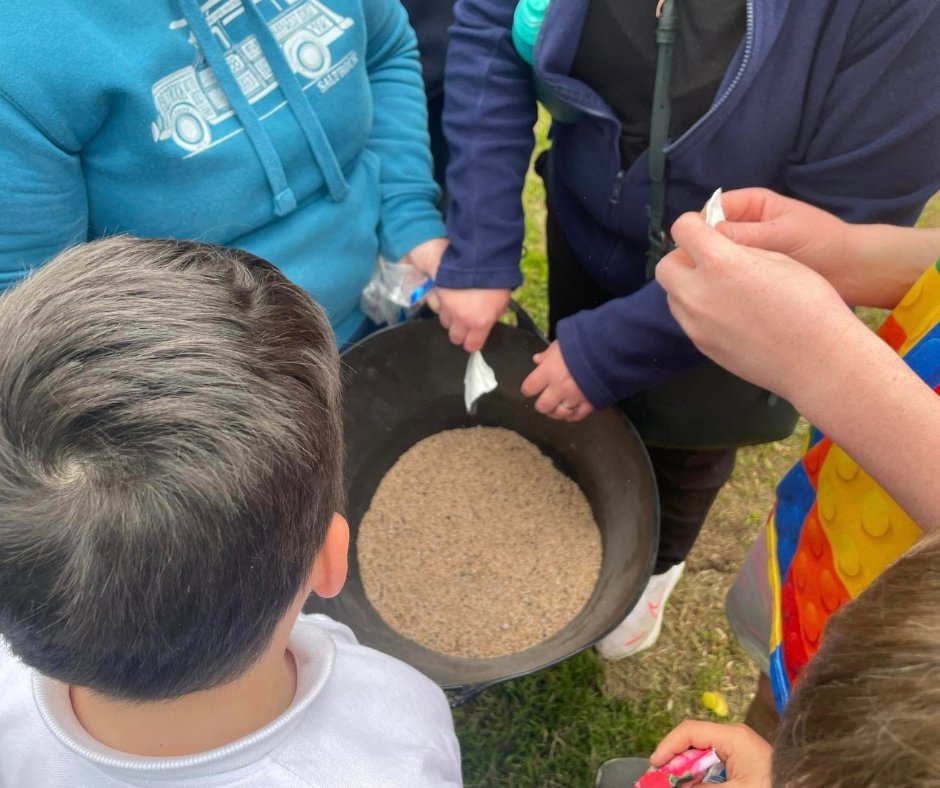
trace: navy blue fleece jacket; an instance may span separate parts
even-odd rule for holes
[[[747,0],[747,31],[707,114],[667,148],[670,160],[667,223],[684,211],[700,209],[713,189],[764,186],[804,199],[853,222],[913,223],[925,201],[940,187],[940,94],[936,79],[940,62],[940,0]],[[669,313],[663,289],[645,279],[649,187],[647,154],[622,170],[618,150],[620,123],[595,91],[569,76],[589,0],[552,0],[535,46],[535,67],[545,84],[582,112],[576,123],[554,123],[549,186],[553,211],[583,265],[615,298],[601,306],[561,320],[556,330],[568,369],[591,403],[600,407],[665,381],[702,360]],[[532,127],[537,115],[531,69],[513,49],[509,30],[516,0],[459,0],[448,52],[444,122],[451,150],[448,184],[452,200],[448,217],[449,248],[438,275],[439,285],[454,288],[513,288],[520,284],[519,258],[524,229],[520,195],[533,144]]]

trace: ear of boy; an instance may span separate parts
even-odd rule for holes
[[[338,513],[334,513],[321,547],[315,558],[307,584],[307,592],[316,594],[322,598],[330,598],[336,596],[345,584],[348,568],[349,527],[344,517]]]

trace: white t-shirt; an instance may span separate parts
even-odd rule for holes
[[[322,615],[301,615],[288,644],[298,666],[297,692],[291,706],[269,725],[227,746],[195,755],[167,758],[128,755],[99,743],[84,730],[73,713],[66,686],[43,677],[11,656],[0,639],[0,787],[5,788],[69,788],[93,786],[265,786],[379,787],[461,786],[460,756],[449,707],[442,690],[417,671],[394,658],[359,644],[349,628]]]

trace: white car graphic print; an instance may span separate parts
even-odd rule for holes
[[[188,39],[198,52],[195,63],[175,71],[155,83],[151,90],[158,118],[150,125],[154,141],[158,142],[169,139],[189,154],[198,153],[213,144],[213,127],[232,117],[234,112],[213,71],[206,62],[192,33]],[[353,20],[336,14],[317,0],[243,0],[256,3],[269,2],[278,13],[266,22],[292,71],[307,80],[314,81],[328,73],[334,64],[329,46],[354,24]],[[241,0],[210,0],[201,7],[212,33],[222,46],[227,64],[246,99],[254,105],[277,87],[278,83],[255,35],[250,35],[239,41],[232,41],[226,26],[245,13]],[[185,19],[171,23],[172,30],[187,27]]]

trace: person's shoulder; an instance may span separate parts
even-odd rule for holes
[[[25,665],[12,653],[6,640],[0,637],[0,687],[4,688],[0,695],[0,715],[11,709],[31,704],[31,681],[32,671]]]
[[[86,59],[104,60],[108,54],[101,45],[103,35],[116,37],[123,30],[125,35],[136,27],[135,14],[142,10],[114,0],[95,2],[88,0],[58,0],[53,4],[39,5],[31,3],[0,3],[0,27],[4,32],[4,45],[0,50],[0,63],[16,57],[25,58],[30,65],[58,75],[62,82],[73,85],[84,81],[86,69],[93,65]],[[19,71],[17,76],[28,76]],[[65,52],[69,57],[63,62]]]
[[[917,33],[926,23],[928,18],[934,18],[940,10],[940,0],[840,0],[849,4],[854,12],[852,28],[848,40],[862,46],[893,38],[902,41]],[[928,30],[936,28],[936,24],[927,25]]]
[[[109,96],[127,89],[127,83],[152,69],[158,52],[181,34],[169,28],[178,12],[168,0],[151,3],[127,3],[122,0],[58,0],[54,3],[41,4],[18,2],[0,3],[0,28],[4,42],[0,49],[0,101],[2,110],[19,113],[40,129],[43,135],[65,150],[74,151],[91,136],[110,110]],[[149,93],[150,82],[143,88]]]
[[[33,693],[33,679],[36,674],[12,653],[6,641],[0,636],[0,732],[0,785],[46,784],[37,772],[42,772],[43,779],[50,771],[56,771],[59,765],[41,760],[56,743],[39,715]],[[32,782],[22,782],[27,775],[37,778]]]
[[[410,698],[417,701],[422,707],[426,704],[449,709],[443,691],[425,675],[399,659],[360,643],[349,627],[324,615],[315,614],[301,616],[298,621],[299,626],[314,626],[329,634],[336,647],[336,656],[333,668],[333,679],[350,691],[362,691],[371,694],[374,686],[382,688],[383,704],[395,697],[403,702]],[[403,703],[407,707],[411,704]]]
[[[352,779],[350,771],[341,772],[340,765],[356,764],[355,783],[379,786],[447,786],[460,784],[460,757],[450,709],[443,691],[427,677],[400,660],[359,643],[349,628],[324,616],[300,616],[297,626],[302,629],[314,627],[327,634],[335,646],[335,653],[329,677],[305,717],[303,730],[283,751],[277,760],[305,773],[315,770],[317,778],[330,784],[347,785],[336,775],[343,774]],[[318,753],[318,762],[313,765],[306,756],[307,751]],[[332,763],[339,771],[334,772],[324,761]]]

